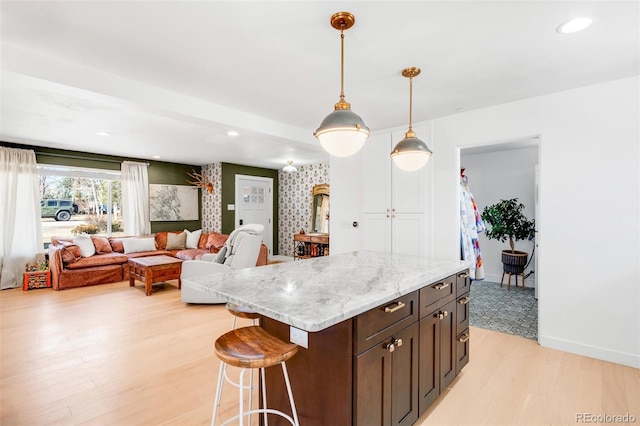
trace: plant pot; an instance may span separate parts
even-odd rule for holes
[[[526,265],[528,257],[528,253],[520,251],[503,250],[502,253],[503,271],[507,273],[514,274],[523,274]]]

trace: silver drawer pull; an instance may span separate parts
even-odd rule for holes
[[[469,273],[467,272],[463,273],[460,273],[458,276],[458,278],[467,278],[469,277]]]
[[[440,290],[448,287],[449,285],[449,283],[444,282],[442,283],[437,284],[433,287],[437,290]]]
[[[470,299],[468,296],[466,297],[461,298],[458,302],[460,304],[465,304],[469,303]]]
[[[403,302],[399,301],[398,301],[394,307],[387,306],[384,308],[384,312],[388,313],[392,313],[397,311],[405,307],[405,304]]]
[[[468,341],[470,337],[471,336],[467,333],[466,333],[462,335],[458,338],[458,340],[459,342],[464,343]]]

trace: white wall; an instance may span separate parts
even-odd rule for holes
[[[458,182],[460,148],[540,135],[539,229],[539,341],[542,345],[640,368],[640,128],[640,77],[636,76],[469,112],[434,120],[434,137],[437,142],[434,152],[434,245],[445,258],[458,258],[458,215],[456,186]]]
[[[513,149],[500,149],[499,145],[493,147],[494,151],[483,153],[467,154],[468,149],[461,149],[460,163],[465,169],[469,187],[473,195],[480,213],[488,206],[496,203],[503,199],[517,198],[525,207],[523,214],[530,219],[535,219],[535,166],[538,162],[538,147],[532,147]],[[495,240],[489,240],[484,232],[479,234],[479,241],[483,262],[486,281],[500,282],[502,275],[501,251],[509,248],[508,242],[503,243]],[[531,259],[533,241],[518,241],[515,248],[529,253]],[[526,286],[533,287],[534,283],[534,275],[525,280]],[[525,274],[533,269],[534,263],[532,259],[529,267],[525,270]]]
[[[454,115],[433,121],[433,137],[427,142],[434,152],[432,185],[433,251],[435,257],[459,259],[459,212],[458,197],[460,148],[514,141],[540,135],[539,160],[540,173],[539,192],[540,214],[539,219],[539,341],[541,345],[640,368],[640,77],[637,76]],[[331,160],[332,201],[332,250],[337,241],[336,252],[359,248],[359,234],[351,229],[336,227],[333,218],[342,220],[360,215],[356,192],[362,183],[357,165],[359,158],[335,160]],[[349,169],[349,161],[353,161],[353,169]]]

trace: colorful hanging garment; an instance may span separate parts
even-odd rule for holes
[[[460,210],[461,218],[460,222],[461,232],[461,259],[470,261],[472,265],[470,268],[470,276],[472,280],[482,280],[485,278],[481,252],[479,244],[478,235],[486,229],[474,199],[468,187],[468,181],[466,175],[461,175],[460,192]]]

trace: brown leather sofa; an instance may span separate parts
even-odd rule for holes
[[[52,280],[52,287],[56,290],[116,282],[128,279],[128,262],[130,258],[160,255],[166,255],[175,257],[185,260],[197,260],[207,253],[216,253],[222,248],[229,235],[212,232],[208,234],[203,233],[200,237],[197,249],[166,250],[168,232],[159,232],[154,234],[156,250],[125,254],[122,240],[128,238],[142,238],[133,236],[109,237],[91,236],[97,253],[88,257],[82,257],[79,247],[73,243],[73,238],[52,237],[52,243],[49,249],[49,262]],[[265,265],[267,261],[267,250],[263,243],[256,266]],[[182,231],[175,231],[176,235]]]

